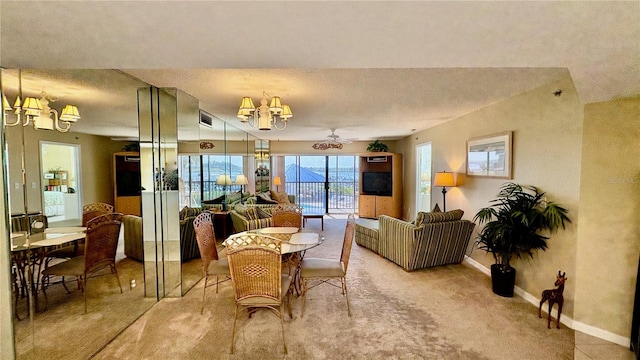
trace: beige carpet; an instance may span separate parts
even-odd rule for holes
[[[295,318],[284,321],[289,355],[283,356],[279,320],[269,311],[259,311],[250,319],[243,315],[239,320],[235,355],[229,355],[234,306],[230,282],[221,284],[219,294],[208,290],[204,315],[199,313],[203,285],[201,280],[184,298],[163,299],[96,355],[97,359],[392,359],[573,359],[574,332],[564,326],[559,330],[546,328],[546,321],[537,317],[537,309],[519,297],[503,298],[492,294],[489,277],[463,264],[434,268],[407,273],[398,266],[354,244],[348,275],[352,317],[347,316],[345,301],[338,288],[320,286],[309,293],[305,318],[300,318],[301,298],[294,298],[292,304]],[[345,221],[326,219],[324,235],[328,238],[322,245],[309,251],[306,256],[339,257]],[[320,226],[309,222],[309,229],[320,231]]]
[[[109,274],[89,279],[88,285],[87,302],[88,313],[84,314],[84,295],[78,289],[74,279],[66,282],[72,294],[68,294],[60,283],[51,284],[46,292],[48,296],[47,308],[44,312],[44,297],[41,292],[38,299],[38,310],[33,317],[32,323],[28,318],[14,322],[14,329],[17,358],[21,359],[87,359],[145,312],[156,302],[153,298],[144,298],[142,264],[127,258],[117,261],[117,267],[123,291],[121,294],[115,276]],[[20,299],[18,309],[21,316],[27,316],[26,299]],[[131,288],[129,281],[135,279],[138,286]],[[53,280],[59,281],[59,277]]]

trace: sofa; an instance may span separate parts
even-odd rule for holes
[[[378,220],[359,221],[356,225],[355,241],[360,246],[367,248],[400,266],[405,270],[409,271],[436,266],[459,263],[464,259],[475,224],[470,221],[461,219],[463,214],[463,210],[454,210],[447,212],[433,212],[429,213],[419,212],[415,221],[409,222],[384,215],[380,216]]]

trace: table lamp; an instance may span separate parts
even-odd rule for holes
[[[434,180],[434,186],[441,186],[443,187],[442,191],[443,195],[443,211],[447,212],[446,211],[446,191],[447,193],[446,187],[454,187],[455,183],[454,174],[451,172],[436,172]]]
[[[235,181],[235,185],[240,185],[241,190],[240,191],[241,196],[240,197],[240,203],[243,204],[243,200],[244,186],[248,184],[248,182],[246,176],[243,174],[239,174],[238,176],[237,174]]]
[[[223,174],[218,177],[216,181],[216,185],[222,185],[223,187],[223,194],[224,198],[222,202],[222,205],[223,211],[227,211],[227,200],[226,187],[233,184],[231,180],[231,176],[227,174]]]
[[[279,186],[282,185],[281,178],[278,176],[274,178],[273,183],[275,185],[276,185],[277,192],[279,192]]]

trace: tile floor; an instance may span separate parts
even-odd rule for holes
[[[596,337],[591,336],[577,331],[575,333],[575,343],[574,360],[626,360],[635,360],[636,358],[633,352],[630,351],[628,347],[621,346]]]

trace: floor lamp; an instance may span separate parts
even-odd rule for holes
[[[245,175],[243,174],[239,174],[238,176],[237,174],[235,181],[235,185],[240,185],[240,204],[243,204],[244,188],[244,186],[248,184],[248,181]]]
[[[454,174],[451,172],[436,172],[434,180],[434,186],[441,186],[443,195],[443,211],[447,212],[446,211],[446,191],[447,193],[446,187],[454,187],[455,183]]]

